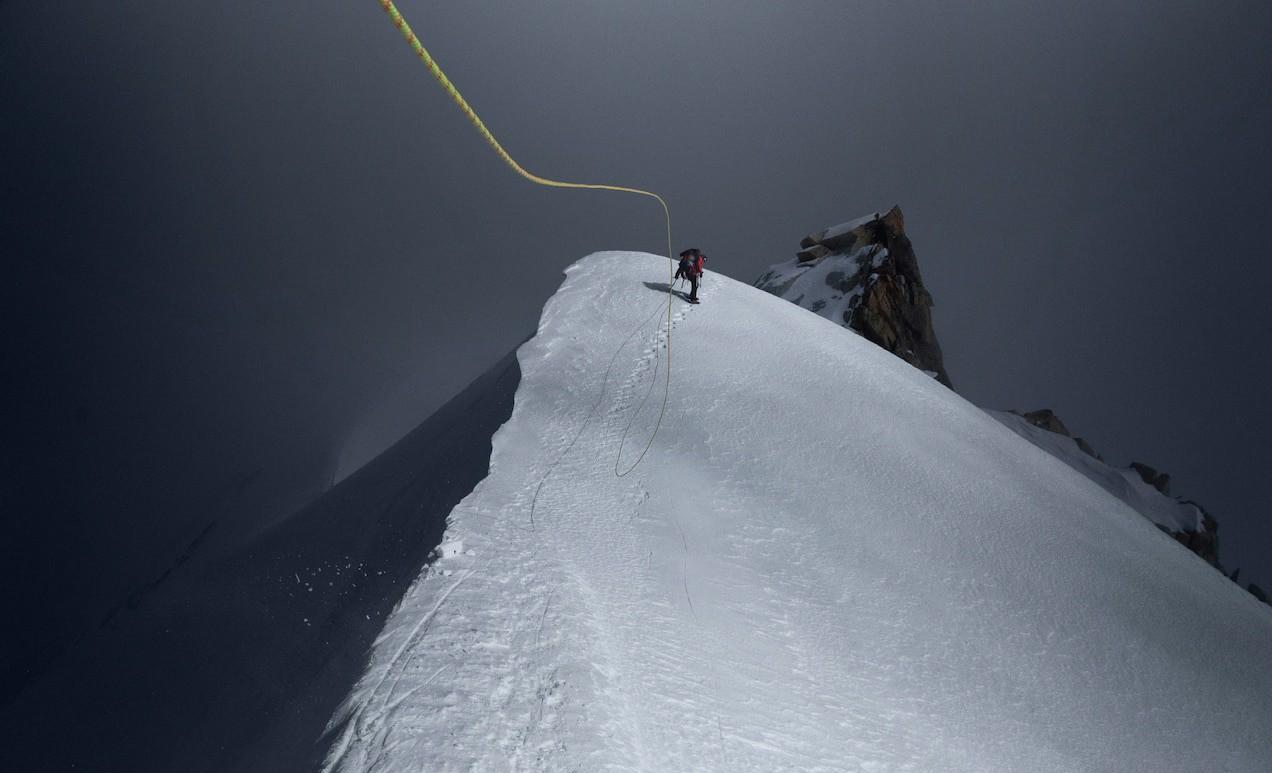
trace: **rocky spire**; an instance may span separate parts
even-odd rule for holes
[[[885,214],[869,216],[808,235],[800,242],[801,248],[793,260],[773,265],[754,285],[841,324],[924,371],[946,386],[951,386],[931,319],[932,298],[923,284],[915,254],[904,229],[904,220],[900,207],[894,207]]]

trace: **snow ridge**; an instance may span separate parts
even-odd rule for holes
[[[1095,482],[1115,497],[1124,502],[1151,521],[1174,532],[1204,530],[1203,514],[1196,505],[1167,496],[1150,485],[1132,468],[1116,468],[1083,451],[1074,439],[1033,425],[1023,417],[1012,412],[988,410],[988,414],[1028,441],[1051,454]]]
[[[334,722],[327,771],[494,770],[1265,771],[1272,762],[1271,612],[1187,552],[1107,492],[886,351],[786,301],[716,274],[707,275],[700,306],[679,308],[674,322],[672,387],[665,422],[646,460],[628,477],[613,474],[624,428],[646,439],[657,416],[650,393],[667,342],[652,311],[665,303],[666,258],[634,253],[598,253],[574,264],[544,310],[538,333],[517,352],[522,375],[511,417],[494,436],[489,475],[450,514],[444,554],[426,568],[390,616],[365,673]]]

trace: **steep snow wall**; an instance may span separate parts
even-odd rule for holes
[[[492,433],[509,417],[520,370],[512,353],[385,453],[312,504],[241,547],[227,560],[200,563],[197,554],[71,649],[50,673],[0,710],[0,771],[68,771],[220,773],[227,771],[282,773],[317,769],[325,752],[325,722],[363,670],[367,653],[388,612],[420,570],[442,534],[447,513],[487,474]]]
[[[523,374],[511,417],[494,438],[490,475],[452,511],[438,562],[426,567],[387,622],[366,671],[334,722],[329,770],[618,770],[1265,771],[1272,768],[1272,613],[1093,482],[889,353],[817,315],[725,277],[708,273],[701,305],[675,307],[667,414],[646,459],[623,478],[658,420],[666,358],[664,258],[632,253],[600,253],[578,262],[544,310],[538,333],[517,352]]]

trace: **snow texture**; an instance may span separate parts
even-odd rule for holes
[[[522,375],[511,417],[495,435],[489,475],[450,514],[443,554],[417,578],[378,636],[365,673],[332,724],[331,771],[606,770],[665,771],[1266,771],[1272,768],[1272,613],[1100,487],[890,353],[782,299],[710,273],[698,307],[676,301],[671,344],[672,383],[664,421],[644,462],[622,478],[656,424],[666,366],[665,257],[601,252],[576,263],[544,309],[538,333],[517,352]]]
[[[1116,468],[1081,450],[1074,439],[1035,426],[1019,415],[1004,411],[988,411],[989,414],[1022,437],[1051,454],[1095,482],[1111,494],[1153,522],[1174,531],[1199,531],[1204,529],[1203,516],[1199,508],[1194,505],[1165,495],[1149,484],[1132,468]]]

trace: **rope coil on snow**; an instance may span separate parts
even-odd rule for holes
[[[656,193],[636,188],[603,184],[568,182],[538,176],[524,169],[502,146],[440,67],[415,34],[392,0],[380,0],[380,4],[417,56],[425,65],[438,83],[501,159],[517,174],[534,183],[548,187],[613,191],[637,194],[657,200],[663,209],[666,227],[669,278],[667,308],[667,364],[665,376],[666,387],[658,419],[647,443],[636,460],[628,469],[620,471],[621,449],[615,464],[615,473],[619,478],[629,474],[643,459],[651,447],[665,415],[670,390],[672,307],[674,276],[672,266],[672,240],[669,208],[664,199]]]

